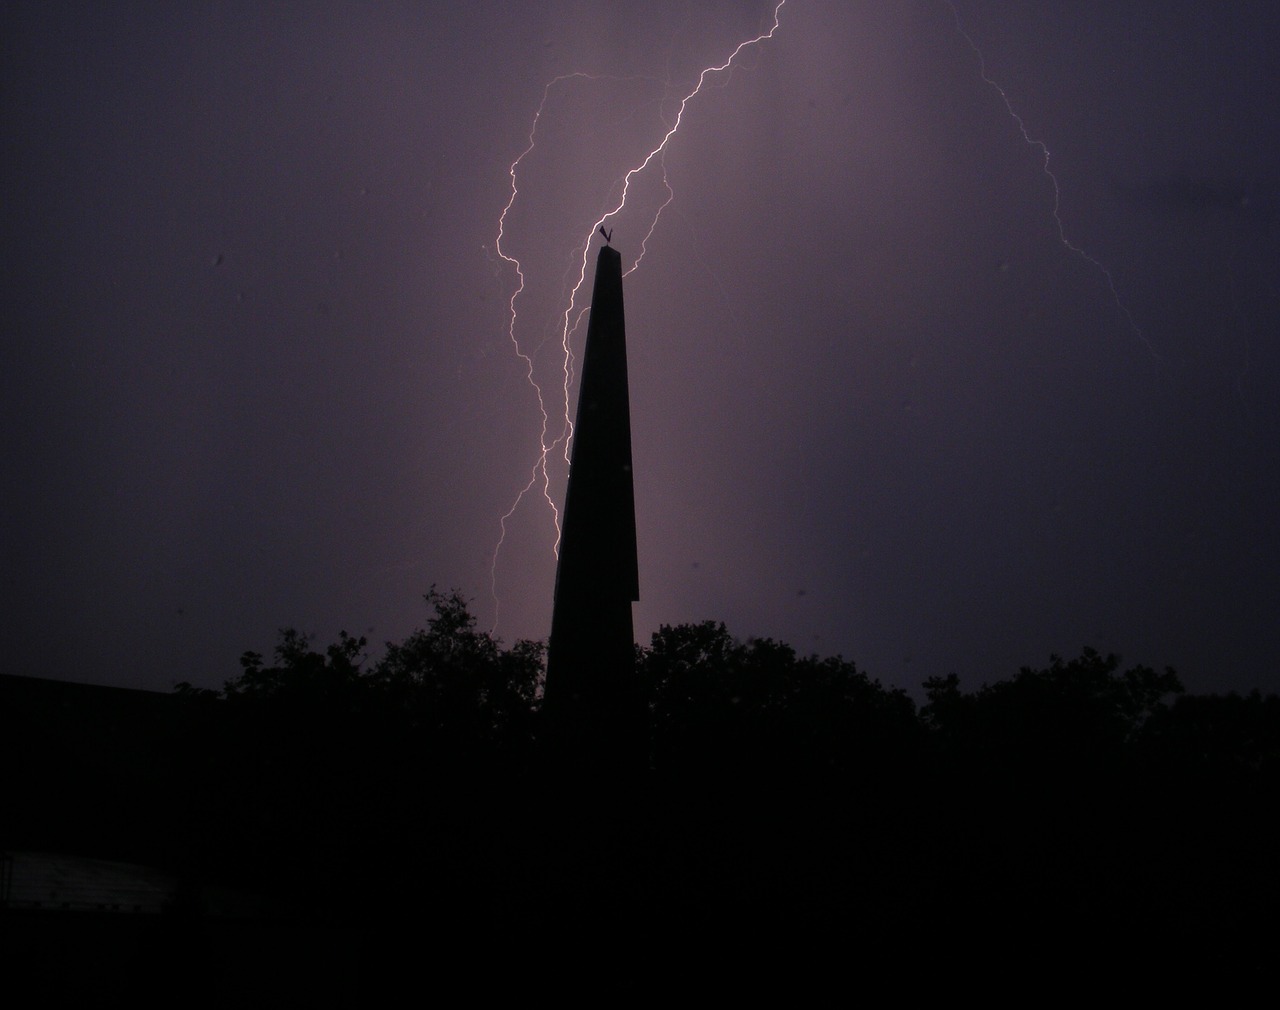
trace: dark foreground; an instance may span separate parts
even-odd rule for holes
[[[1280,700],[1180,696],[1175,678],[1091,654],[966,694],[954,680],[931,681],[924,709],[839,661],[801,660],[776,643],[732,643],[718,628],[670,629],[639,657],[647,716],[629,731],[604,726],[553,740],[528,688],[505,696],[495,685],[538,676],[536,651],[516,664],[464,624],[429,644],[403,679],[353,662],[359,649],[280,653],[273,668],[250,656],[240,679],[219,694],[186,690],[168,696],[0,677],[7,782],[1,843],[13,859],[0,915],[8,981],[31,977],[47,990],[162,992],[188,1003],[226,1005],[275,996],[350,997],[413,991],[631,993],[693,984],[746,992],[780,984],[793,996],[837,978],[849,993],[866,986],[943,986],[961,978],[1070,982],[1125,978],[1167,988],[1191,977],[1254,984],[1275,979],[1280,901]],[[56,858],[142,866],[151,904],[41,902],[22,890],[24,860]],[[490,677],[488,692],[463,690]]]

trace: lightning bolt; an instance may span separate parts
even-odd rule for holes
[[[499,536],[491,556],[490,587],[494,605],[494,629],[497,625],[501,605],[496,586],[498,561],[511,520],[529,494],[538,486],[549,508],[555,530],[553,553],[557,558],[561,532],[559,510],[551,493],[547,459],[560,446],[566,463],[569,459],[574,428],[569,407],[575,365],[570,342],[590,307],[576,304],[585,280],[591,241],[599,228],[622,212],[626,205],[632,181],[658,162],[667,198],[656,211],[641,242],[639,254],[623,275],[630,276],[639,266],[664,210],[671,204],[675,195],[667,177],[665,155],[669,143],[679,130],[689,103],[701,92],[708,79],[729,70],[742,52],[772,38],[780,26],[780,14],[787,0],[780,0],[772,11],[772,23],[767,30],[738,44],[723,62],[703,68],[692,90],[684,95],[673,118],[657,145],[621,178],[621,193],[616,204],[590,226],[581,244],[581,264],[562,316],[561,337],[564,413],[559,432],[551,438],[551,421],[543,391],[535,377],[533,355],[523,351],[517,338],[517,304],[527,282],[520,261],[503,248],[507,217],[519,197],[518,168],[536,146],[536,133],[553,88],[572,79],[598,80],[603,78],[580,72],[557,76],[546,84],[531,124],[526,147],[509,167],[511,193],[499,218],[495,249],[499,257],[514,268],[518,282],[509,302],[507,334],[516,354],[525,365],[526,379],[536,394],[540,418],[539,448],[529,474],[529,478],[499,522]]]
[[[964,27],[958,10],[953,0],[944,0],[953,17],[956,31],[976,56],[981,80],[997,93],[1025,143],[1039,152],[1042,157],[1042,171],[1051,183],[1053,192],[1052,213],[1060,242],[1065,248],[1097,270],[1106,281],[1116,307],[1125,319],[1133,333],[1157,362],[1164,363],[1165,359],[1155,349],[1121,298],[1112,273],[1104,264],[1068,238],[1060,211],[1062,194],[1058,178],[1052,168],[1050,150],[1044,141],[1033,138],[1024,120],[1015,109],[1007,93],[999,83],[989,76],[985,56],[973,38]]]
[[[527,146],[511,164],[508,171],[511,181],[511,194],[499,218],[495,249],[499,257],[514,268],[518,281],[509,301],[508,312],[508,336],[516,355],[524,362],[527,380],[536,393],[541,420],[540,446],[542,451],[540,459],[535,461],[529,480],[520,491],[512,505],[499,521],[500,535],[492,556],[490,568],[491,590],[495,606],[494,626],[497,626],[499,601],[496,590],[496,572],[499,552],[507,534],[507,523],[515,513],[524,497],[536,484],[540,465],[545,477],[545,462],[548,451],[546,440],[549,418],[541,389],[535,379],[533,358],[522,350],[516,336],[517,302],[525,287],[526,281],[520,262],[503,249],[506,219],[517,198],[518,193],[517,172],[519,165],[534,148],[537,128],[553,87],[563,81],[581,75],[571,74],[559,76],[546,84],[530,128]],[[559,526],[555,503],[549,496],[549,487],[545,487],[544,492],[555,516],[557,530]]]

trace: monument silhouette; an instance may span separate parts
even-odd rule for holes
[[[621,255],[607,244],[599,249],[585,346],[559,552],[543,707],[560,736],[613,740],[620,746],[642,714],[636,683],[632,602],[639,599],[638,574]]]

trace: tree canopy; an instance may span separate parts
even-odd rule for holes
[[[541,711],[544,653],[541,643],[504,644],[480,629],[460,594],[432,589],[423,626],[377,653],[364,638],[342,633],[327,647],[286,629],[269,656],[248,651],[220,692],[180,686],[166,711],[149,709],[128,737],[127,762],[97,712],[56,736],[49,729],[8,735],[12,766],[45,769],[46,780],[15,792],[14,817],[39,844],[93,849],[93,837],[124,858],[163,859],[344,921],[381,922],[393,938],[407,906],[457,936],[482,935],[500,920],[518,936],[538,932],[550,908],[577,923],[581,942],[612,935],[779,935],[833,938],[868,957],[894,955],[886,938],[910,935],[936,959],[978,922],[1028,957],[1082,950],[1080,937],[1110,937],[1089,947],[1157,956],[1190,935],[1216,957],[1255,966],[1272,941],[1246,928],[1244,914],[1280,901],[1273,865],[1280,838],[1273,814],[1280,787],[1280,698],[1187,696],[1173,670],[1158,671],[1089,649],[971,687],[952,674],[926,681],[922,705],[841,657],[804,656],[775,639],[736,639],[721,622],[661,627],[635,656],[645,734],[625,737],[646,753],[623,774],[591,753],[546,761],[551,730]],[[81,816],[66,797],[101,795]]]

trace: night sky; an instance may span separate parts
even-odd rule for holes
[[[662,623],[722,619],[734,635],[779,637],[803,653],[842,654],[885,683],[910,688],[953,671],[975,685],[1089,646],[1157,667],[1174,665],[1191,691],[1280,690],[1280,28],[1272,4],[1197,0],[789,2],[774,38],[742,52],[734,72],[712,76],[610,227],[629,266],[670,186],[674,193],[625,288],[640,563],[639,641]],[[459,589],[504,640],[547,637],[555,568],[552,513],[536,489],[499,530],[539,457],[539,405],[508,332],[517,271],[498,254],[498,224],[539,103],[547,97],[501,244],[526,274],[513,331],[547,397],[554,438],[564,411],[560,328],[592,224],[619,199],[621,176],[657,145],[699,73],[772,24],[772,3],[515,4],[6,4],[0,18],[3,133],[3,608],[4,672],[168,690],[178,680],[220,687],[245,649],[268,652],[287,625],[331,641],[342,628],[381,646],[425,622],[427,588]],[[552,498],[562,500],[563,459],[550,468]]]

